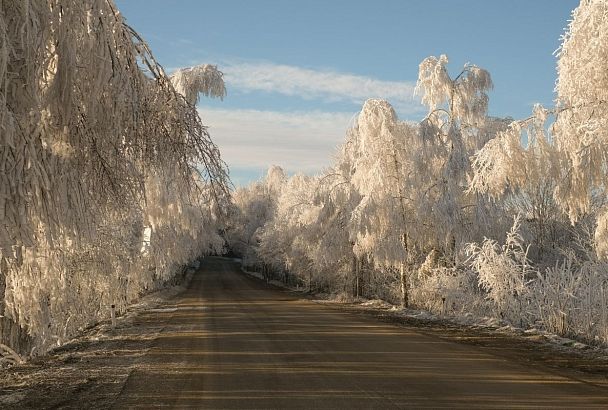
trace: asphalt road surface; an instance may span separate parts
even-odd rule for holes
[[[277,290],[241,273],[236,263],[226,259],[208,258],[194,277],[188,290],[175,299],[173,308],[161,309],[153,314],[167,323],[138,368],[131,373],[114,403],[115,408],[135,407],[244,408],[349,408],[472,408],[514,408],[547,407],[608,408],[608,390],[555,372],[498,357],[477,347],[447,341],[412,328],[380,322],[372,317],[350,313],[302,299],[288,292]]]

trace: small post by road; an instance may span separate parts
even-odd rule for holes
[[[604,342],[608,342],[608,314],[606,304],[606,299],[604,287],[604,284],[602,284],[600,289],[601,303],[601,317],[602,335],[604,339]]]
[[[112,329],[115,329],[116,325],[115,307],[115,306],[113,303],[111,306],[111,323]]]

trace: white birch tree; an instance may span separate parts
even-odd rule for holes
[[[422,147],[417,173],[420,180],[419,187],[426,193],[420,204],[425,211],[431,213],[427,216],[437,237],[446,239],[437,243],[447,259],[455,261],[457,250],[468,238],[467,232],[471,232],[470,225],[475,225],[471,218],[477,215],[477,198],[466,193],[468,179],[471,173],[470,157],[489,137],[486,126],[488,99],[487,93],[492,87],[492,81],[488,72],[474,65],[466,64],[462,71],[452,79],[447,71],[448,57],[443,55],[438,58],[430,56],[420,64],[416,92],[422,96],[422,103],[428,107],[428,114],[420,125],[420,136]]]
[[[406,198],[407,178],[411,173],[407,167],[410,163],[406,146],[406,139],[416,132],[415,127],[399,121],[393,108],[385,100],[367,100],[358,117],[356,126],[349,132],[346,147],[349,157],[351,184],[362,199],[353,211],[353,216],[350,224],[351,240],[354,244],[355,255],[360,259],[365,255],[369,255],[377,267],[396,268],[400,270],[401,303],[406,307],[409,302],[408,291],[407,262],[409,241],[408,236],[408,224],[411,219]]]

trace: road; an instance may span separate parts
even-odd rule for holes
[[[167,324],[139,367],[131,373],[114,404],[115,408],[161,406],[203,408],[350,408],[354,408],[461,407],[561,407],[608,408],[608,391],[547,370],[534,368],[490,354],[477,347],[446,341],[411,328],[379,322],[373,318],[333,309],[269,287],[257,280],[242,274],[234,262],[218,258],[208,258],[194,278],[188,290],[173,301],[176,305],[153,313]]]

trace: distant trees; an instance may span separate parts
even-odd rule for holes
[[[227,239],[231,249],[243,257],[245,266],[258,266],[261,270],[261,261],[258,255],[260,238],[264,224],[271,220],[275,215],[279,196],[286,177],[283,170],[277,166],[271,166],[264,180],[245,187],[237,188],[233,194],[233,206],[230,214],[231,228],[227,234]]]
[[[472,218],[480,213],[466,209],[476,207],[474,195],[467,192],[467,177],[472,173],[468,156],[491,136],[491,126],[499,122],[490,118],[486,127],[487,90],[491,85],[489,73],[469,64],[453,81],[446,72],[447,57],[425,59],[420,68],[419,88],[430,114],[419,124],[400,121],[387,100],[367,100],[331,169],[314,179],[299,176],[291,178],[283,187],[281,194],[273,199],[277,213],[267,214],[255,224],[263,235],[258,237],[260,244],[255,254],[263,260],[273,253],[272,261],[279,271],[285,269],[308,273],[308,283],[315,277],[323,277],[330,269],[335,277],[324,285],[331,287],[343,282],[343,293],[360,295],[363,287],[362,268],[383,274],[368,275],[367,290],[386,295],[380,288],[397,283],[400,302],[407,307],[409,301],[409,289],[418,265],[429,252],[434,252],[446,262],[454,263],[457,237],[459,247],[475,228],[466,226],[475,222]],[[241,204],[242,193],[256,191],[266,183],[260,182],[236,191],[237,205],[242,215],[263,196],[259,194]],[[248,235],[241,235],[241,241],[250,243]],[[289,242],[278,251],[276,246]]]
[[[204,253],[220,249],[224,243],[218,234],[224,208],[229,201],[227,169],[193,105],[199,92],[223,98],[225,91],[220,72],[209,66],[179,72],[171,79],[154,59],[145,42],[124,21],[112,0],[60,1],[35,0],[26,2],[5,2],[0,5],[0,105],[1,124],[0,149],[0,338],[24,352],[29,347],[41,350],[61,341],[92,321],[106,317],[112,303],[120,310],[139,293],[177,275],[180,266]]]

